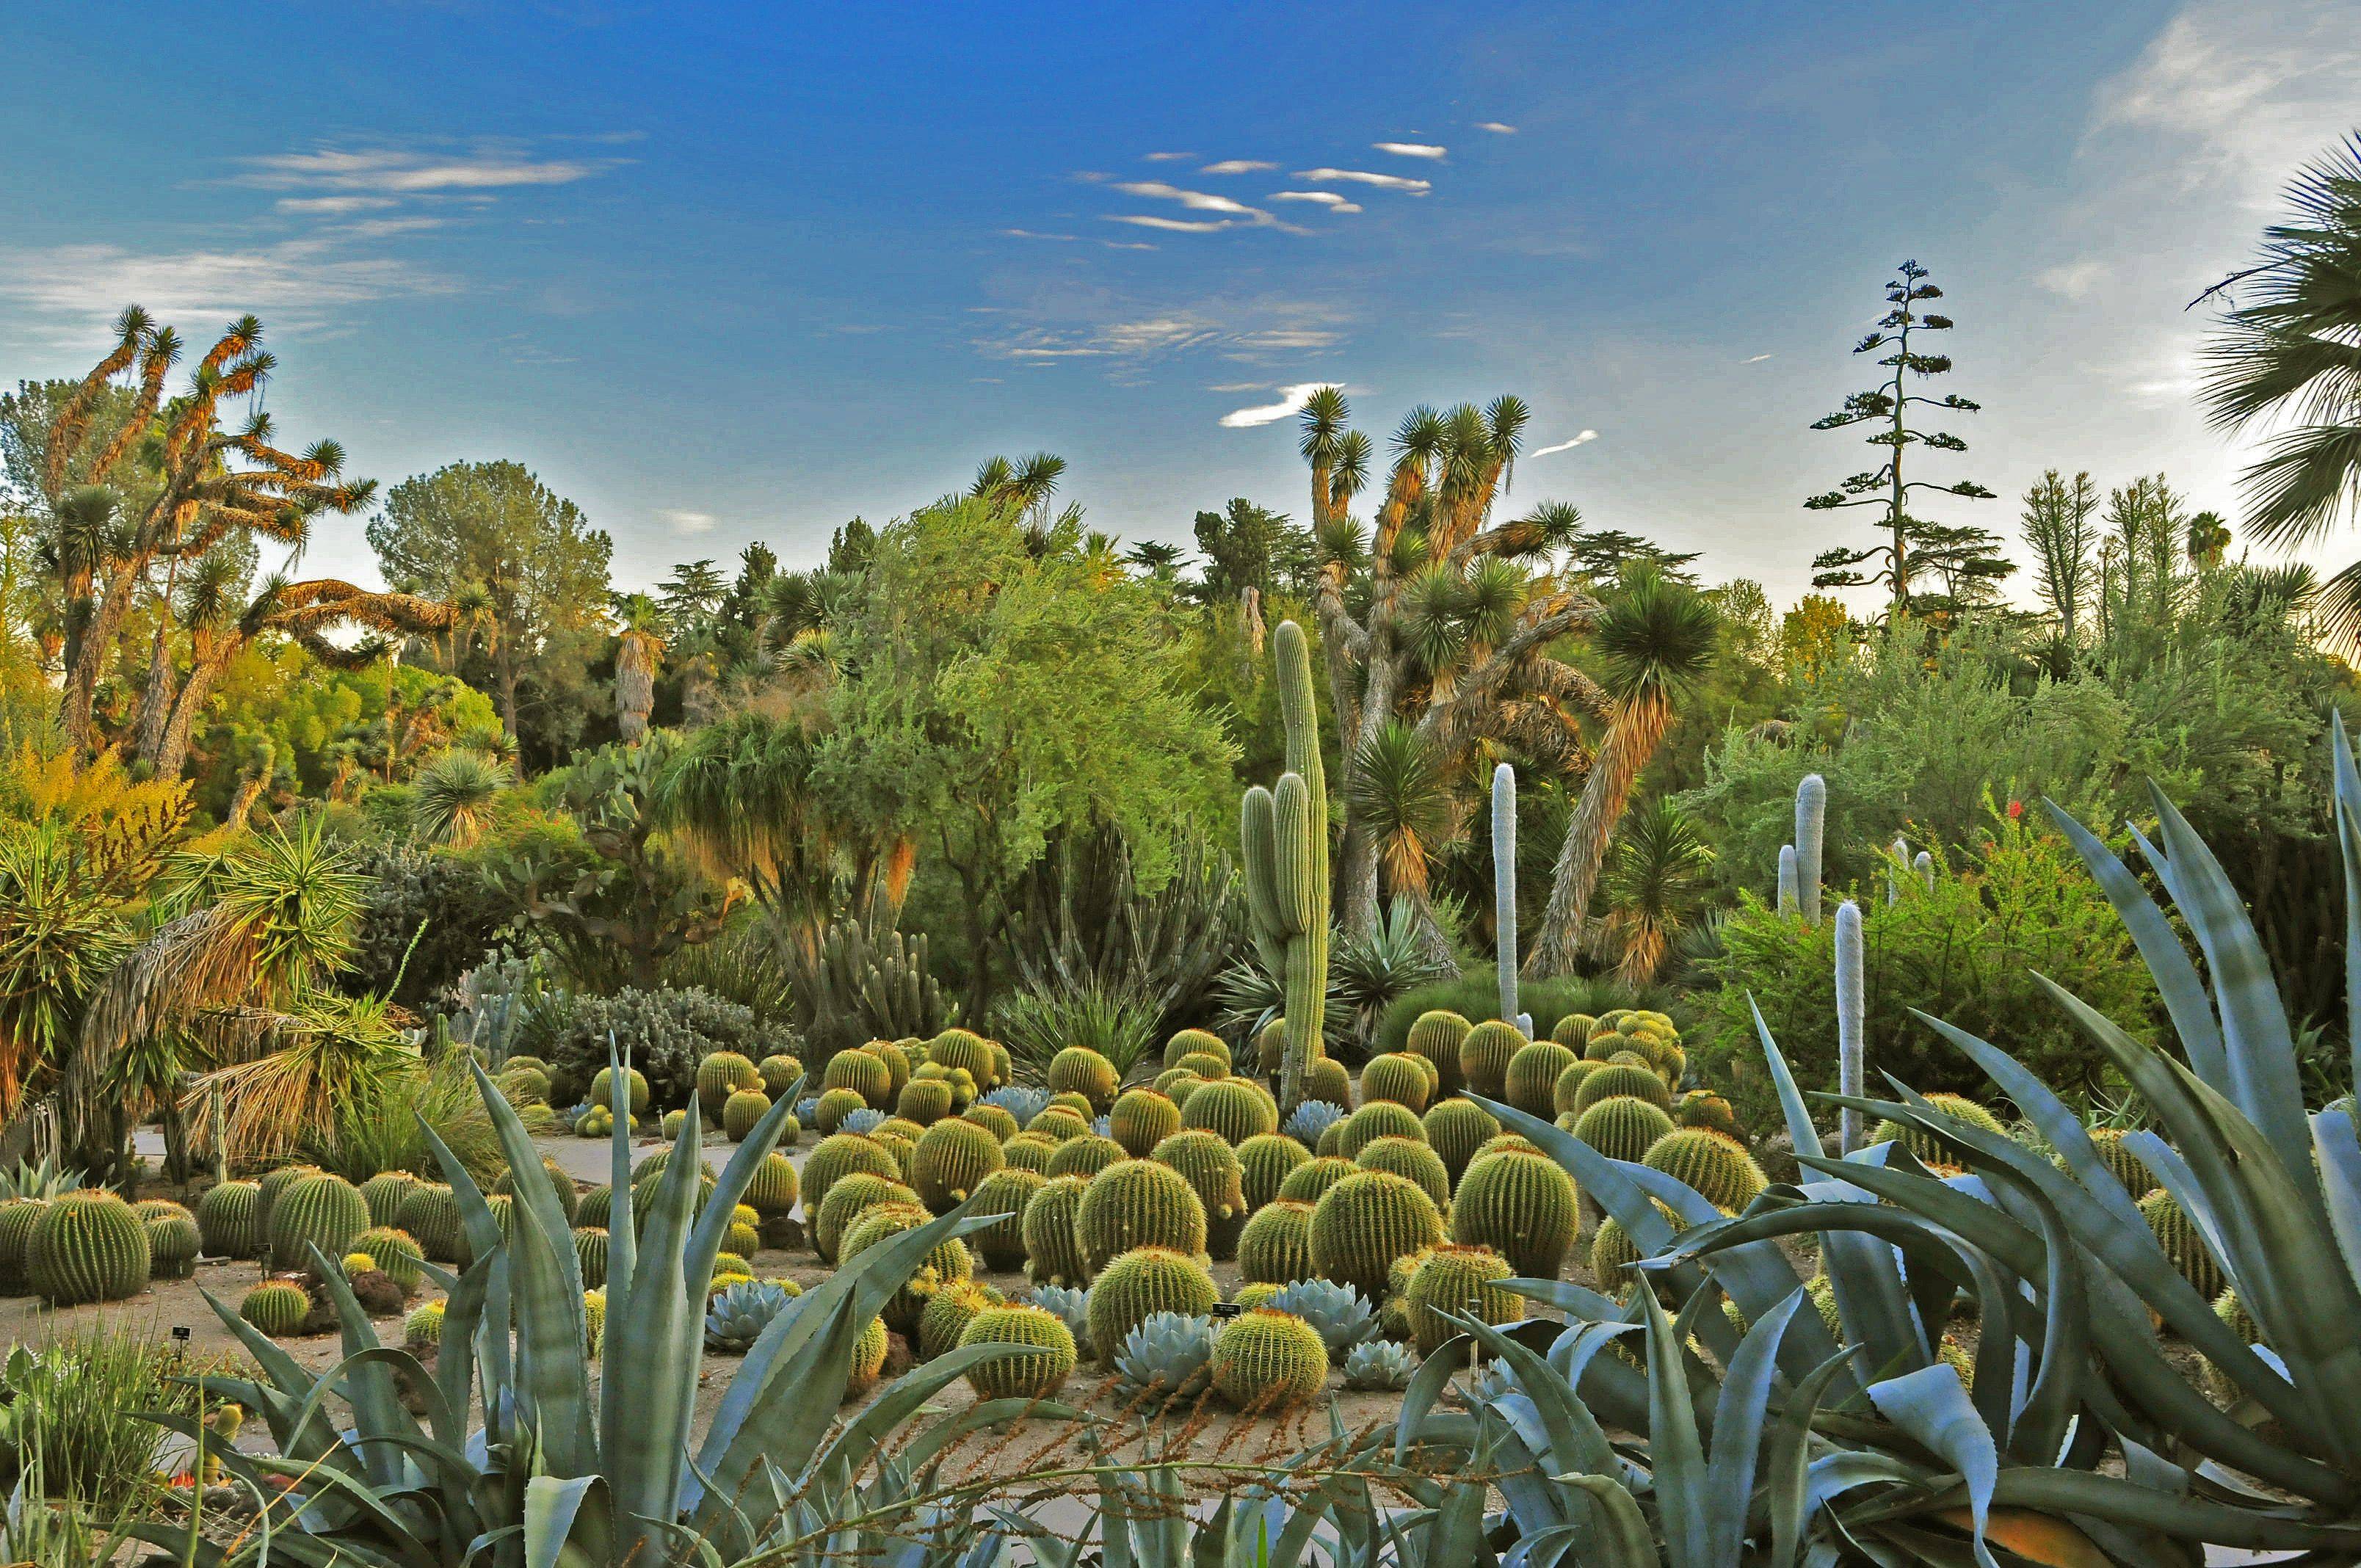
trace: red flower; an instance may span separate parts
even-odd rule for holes
[[[2007,815],[2012,821],[2021,819],[2025,806],[2021,801],[2012,799],[2006,808]]]

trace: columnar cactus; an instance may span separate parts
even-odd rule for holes
[[[1126,1160],[1089,1179],[1076,1212],[1074,1228],[1087,1272],[1095,1276],[1121,1254],[1144,1246],[1162,1247],[1194,1255],[1207,1254],[1207,1212],[1200,1194],[1188,1177],[1170,1164],[1152,1160]]]
[[[1380,1100],[1395,1102],[1415,1112],[1424,1112],[1436,1088],[1435,1069],[1424,1058],[1406,1051],[1374,1055],[1364,1065],[1360,1080],[1361,1100],[1365,1102]]]
[[[1489,1247],[1507,1258],[1519,1277],[1555,1278],[1578,1233],[1579,1208],[1576,1186],[1564,1169],[1548,1157],[1510,1150],[1485,1156],[1471,1164],[1460,1182],[1449,1211],[1452,1239],[1464,1245]]]
[[[1646,1100],[1628,1095],[1620,1095],[1600,1101],[1571,1119],[1573,1135],[1608,1157],[1634,1162],[1643,1160],[1649,1147],[1676,1128],[1669,1113]]]
[[[1516,881],[1517,868],[1517,810],[1514,770],[1508,762],[1496,764],[1491,791],[1491,844],[1494,878],[1498,1003],[1500,1018],[1517,1023],[1521,1033],[1531,1037],[1532,1021],[1521,1013],[1519,996]]]
[[[1090,1102],[1093,1114],[1107,1113],[1120,1087],[1120,1076],[1112,1062],[1101,1053],[1084,1047],[1070,1047],[1056,1053],[1048,1070],[1046,1082],[1052,1091],[1080,1092]]]
[[[1220,1292],[1206,1266],[1185,1252],[1148,1245],[1113,1258],[1092,1285],[1086,1307],[1090,1342],[1102,1357],[1111,1357],[1119,1351],[1132,1330],[1155,1312],[1167,1311],[1191,1316],[1207,1316],[1220,1300]]]
[[[815,1210],[807,1207],[812,1245],[820,1261],[832,1265],[838,1261],[841,1239],[847,1229],[870,1208],[881,1202],[917,1201],[916,1191],[893,1178],[866,1171],[849,1172],[829,1186],[827,1196]]]
[[[1109,1118],[1110,1135],[1134,1157],[1146,1157],[1159,1143],[1182,1127],[1181,1111],[1169,1097],[1150,1088],[1135,1088],[1121,1094],[1114,1102]]]
[[[1005,1156],[987,1130],[972,1123],[956,1119],[939,1122],[927,1128],[917,1141],[911,1166],[911,1182],[927,1206],[938,1214],[949,1212],[966,1200],[981,1181],[1005,1164]]]
[[[1934,863],[1930,852],[1921,850],[1913,860],[1913,867],[1921,883],[1929,892],[1935,887],[1936,875]]]
[[[1426,1192],[1410,1179],[1378,1170],[1363,1170],[1341,1179],[1323,1194],[1316,1204],[1310,1234],[1312,1264],[1321,1277],[1355,1287],[1374,1301],[1383,1295],[1394,1259],[1442,1241],[1444,1229],[1439,1209]]]
[[[1795,847],[1791,843],[1782,845],[1778,857],[1776,888],[1776,910],[1783,917],[1800,915],[1799,871]]]
[[[708,1122],[718,1121],[730,1093],[760,1087],[761,1075],[753,1061],[735,1051],[712,1052],[700,1061],[696,1075],[696,1094]]]
[[[1241,1144],[1236,1151],[1241,1169],[1241,1182],[1247,1212],[1253,1212],[1275,1200],[1287,1175],[1313,1157],[1301,1142],[1283,1134],[1260,1134]]]
[[[1088,1284],[1093,1272],[1085,1258],[1078,1225],[1082,1200],[1094,1179],[1073,1177],[1050,1179],[1027,1201],[1021,1223],[1027,1276],[1034,1284],[1073,1288]]]
[[[1191,1094],[1182,1112],[1183,1127],[1213,1133],[1234,1147],[1257,1135],[1275,1132],[1279,1125],[1278,1107],[1267,1091],[1249,1078],[1233,1077],[1206,1083]]]
[[[1314,1203],[1331,1187],[1359,1168],[1351,1158],[1332,1155],[1320,1155],[1299,1165],[1282,1179],[1279,1192],[1279,1201]]]
[[[360,1190],[368,1207],[371,1224],[376,1227],[395,1225],[401,1202],[407,1193],[420,1184],[420,1179],[410,1171],[397,1169],[381,1172],[360,1184]]]
[[[325,1173],[302,1179],[288,1186],[270,1207],[267,1238],[273,1267],[283,1269],[303,1269],[313,1266],[310,1247],[316,1246],[321,1255],[333,1260],[349,1252],[351,1242],[370,1225],[368,1206],[358,1190],[341,1178]]]
[[[1070,1175],[1091,1177],[1113,1165],[1134,1157],[1112,1138],[1094,1134],[1085,1134],[1059,1145],[1046,1173],[1052,1178]]]
[[[1267,1308],[1255,1308],[1226,1322],[1217,1333],[1212,1365],[1213,1384],[1217,1392],[1237,1408],[1259,1414],[1287,1410],[1316,1398],[1324,1385],[1329,1368],[1327,1350],[1317,1331],[1298,1316]]]
[[[1838,1032],[1839,1092],[1856,1099],[1864,1093],[1866,1009],[1865,992],[1865,955],[1861,911],[1852,900],[1842,902],[1835,915],[1833,962]],[[1862,1146],[1862,1123],[1860,1112],[1847,1108],[1840,1115],[1839,1151],[1848,1155]]]
[[[807,1217],[817,1213],[833,1182],[858,1170],[898,1181],[901,1175],[899,1164],[889,1151],[868,1136],[851,1134],[836,1134],[823,1139],[807,1158],[801,1173],[803,1204]],[[642,1176],[656,1157],[653,1157],[640,1168]]]
[[[1054,1393],[1074,1371],[1078,1357],[1074,1336],[1060,1317],[1038,1306],[1019,1304],[990,1308],[976,1314],[961,1335],[961,1347],[999,1344],[1021,1347],[1027,1353],[984,1358],[969,1369],[967,1378],[979,1398],[1044,1398]]]
[[[249,1289],[240,1302],[239,1314],[244,1321],[269,1338],[283,1338],[297,1332],[310,1314],[312,1303],[308,1293],[300,1286],[285,1279],[267,1279]],[[439,1339],[440,1316],[437,1312],[434,1325]]]
[[[104,1190],[87,1189],[64,1192],[48,1203],[33,1223],[27,1242],[26,1276],[34,1292],[54,1305],[63,1306],[127,1299],[148,1286],[151,1268],[148,1237],[128,1203]]]
[[[1503,1098],[1508,1067],[1514,1055],[1527,1044],[1524,1034],[1512,1023],[1494,1019],[1474,1025],[1460,1043],[1458,1058],[1462,1079],[1469,1091],[1495,1099]]]
[[[1820,916],[1827,792],[1826,783],[1818,773],[1806,774],[1797,786],[1795,812],[1798,908],[1806,924],[1817,926]]]
[[[1516,1321],[1526,1315],[1524,1299],[1500,1286],[1499,1281],[1523,1274],[1511,1261],[1488,1246],[1446,1244],[1433,1248],[1414,1270],[1403,1296],[1403,1310],[1420,1353],[1431,1354],[1462,1329],[1440,1314],[1445,1310],[1494,1325]]]
[[[1011,1166],[993,1173],[979,1184],[973,1195],[974,1212],[998,1214],[1005,1217],[991,1226],[970,1234],[966,1238],[989,1270],[1001,1273],[1022,1267],[1027,1256],[1022,1230],[1023,1214],[1030,1198],[1050,1179],[1039,1172]]]
[[[1546,1119],[1557,1113],[1554,1103],[1556,1083],[1565,1069],[1578,1059],[1574,1050],[1555,1041],[1533,1041],[1518,1050],[1510,1061],[1504,1082],[1504,1098],[1508,1103],[1532,1115]]]
[[[1644,1165],[1683,1181],[1719,1210],[1733,1211],[1742,1208],[1767,1186],[1767,1178],[1743,1144],[1722,1133],[1701,1128],[1682,1128],[1659,1138],[1643,1157]]]
[[[1303,1072],[1319,1053],[1325,1014],[1330,911],[1328,808],[1308,646],[1300,626],[1285,620],[1273,634],[1274,659],[1285,739],[1285,769],[1274,791],[1257,785],[1246,792],[1242,806],[1242,851],[1250,919],[1266,963],[1284,979],[1286,1030],[1279,1076],[1280,1103],[1290,1110],[1303,1097]]]
[[[205,1252],[211,1255],[241,1258],[251,1258],[259,1255],[263,1241],[260,1221],[259,1188],[254,1181],[224,1181],[208,1190],[198,1201],[196,1212]]]

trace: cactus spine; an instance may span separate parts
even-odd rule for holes
[[[351,1242],[370,1226],[368,1208],[359,1190],[339,1177],[324,1173],[301,1179],[286,1188],[271,1206],[267,1234],[272,1266],[284,1270],[300,1270],[314,1266],[309,1247],[316,1245],[323,1258],[340,1258],[351,1250]]]
[[[1436,1071],[1435,1095],[1446,1097],[1461,1088],[1458,1049],[1471,1026],[1467,1019],[1455,1013],[1438,1009],[1422,1014],[1414,1021],[1405,1039],[1402,1050],[1423,1058]]]
[[[1453,1240],[1464,1245],[1488,1247],[1504,1256],[1519,1276],[1554,1279],[1579,1230],[1579,1210],[1576,1186],[1564,1169],[1547,1157],[1504,1150],[1480,1158],[1468,1167],[1451,1206],[1450,1225]]]
[[[1767,1178],[1743,1144],[1730,1135],[1702,1128],[1684,1128],[1665,1135],[1651,1146],[1642,1162],[1649,1168],[1680,1179],[1718,1209],[1735,1212],[1752,1201],[1767,1185]]]
[[[1092,1271],[1085,1260],[1077,1227],[1082,1202],[1093,1179],[1067,1177],[1049,1180],[1028,1199],[1020,1222],[1027,1275],[1037,1285],[1079,1287],[1088,1283]]]
[[[1242,1230],[1237,1249],[1241,1278],[1247,1282],[1281,1286],[1314,1277],[1311,1260],[1309,1233],[1314,1211],[1312,1203],[1279,1199],[1257,1212]]]
[[[1310,1229],[1312,1262],[1319,1274],[1337,1283],[1352,1285],[1373,1301],[1384,1296],[1394,1260],[1443,1241],[1443,1226],[1439,1211],[1426,1192],[1410,1179],[1381,1171],[1363,1170],[1344,1178],[1321,1195]]]
[[[912,1184],[928,1209],[940,1215],[964,1201],[984,1179],[1005,1165],[1004,1153],[986,1128],[963,1120],[945,1120],[928,1126],[917,1141],[912,1162]]]
[[[1077,1360],[1076,1341],[1065,1322],[1052,1312],[1032,1304],[990,1307],[975,1314],[960,1335],[961,1348],[996,1343],[1029,1348],[1034,1354],[986,1358],[970,1369],[966,1377],[980,1398],[1043,1398],[1051,1394],[1073,1373]]]
[[[1184,1253],[1147,1245],[1113,1259],[1091,1288],[1086,1307],[1089,1339],[1100,1357],[1110,1365],[1132,1330],[1155,1312],[1169,1311],[1189,1316],[1207,1316],[1221,1299],[1219,1289],[1204,1266]]]
[[[1001,1272],[1020,1268],[1027,1258],[1022,1228],[1023,1214],[1030,1198],[1050,1179],[1038,1172],[1016,1167],[1005,1167],[983,1179],[973,1194],[976,1213],[995,1213],[1003,1216],[996,1223],[972,1234],[966,1238],[990,1270]]]
[[[81,1190],[63,1193],[47,1205],[34,1223],[27,1243],[26,1274],[34,1291],[56,1307],[124,1299],[145,1288],[150,1278],[151,1260],[148,1233],[128,1204],[104,1190]]]
[[[1253,1212],[1276,1199],[1287,1175],[1313,1157],[1299,1141],[1279,1133],[1257,1135],[1239,1146],[1236,1152],[1241,1168],[1241,1180],[1246,1210]]]
[[[1795,835],[1797,889],[1800,912],[1807,924],[1817,926],[1820,916],[1827,792],[1825,780],[1817,773],[1807,774],[1798,784],[1795,800]]]
[[[1330,1370],[1326,1347],[1319,1333],[1302,1317],[1257,1306],[1224,1324],[1215,1341],[1211,1376],[1216,1391],[1239,1409],[1261,1414],[1284,1410],[1316,1398]]]
[[[1493,775],[1491,799],[1491,833],[1496,914],[1496,956],[1499,1017],[1513,1022],[1529,1039],[1532,1033],[1531,1018],[1519,1011],[1517,901],[1516,897],[1517,815],[1514,770],[1508,762],[1498,763]]]
[[[218,1256],[247,1258],[258,1255],[262,1243],[258,1186],[252,1181],[228,1181],[211,1188],[199,1201],[195,1210],[206,1253]]]
[[[1143,1246],[1161,1247],[1194,1255],[1207,1252],[1207,1210],[1199,1192],[1188,1177],[1170,1165],[1152,1160],[1126,1160],[1090,1178],[1076,1212],[1074,1229],[1088,1272],[1096,1274],[1123,1254]]]
[[[1517,1051],[1509,1063],[1504,1082],[1505,1097],[1510,1105],[1544,1120],[1555,1114],[1555,1085],[1565,1070],[1577,1059],[1575,1050],[1554,1041],[1533,1041]]]
[[[1500,1133],[1499,1122],[1474,1102],[1463,1099],[1446,1100],[1427,1112],[1422,1124],[1427,1139],[1443,1161],[1455,1185],[1483,1143]]]
[[[1260,1085],[1248,1079],[1233,1077],[1210,1082],[1192,1092],[1181,1113],[1184,1127],[1211,1132],[1234,1147],[1253,1136],[1276,1132],[1279,1124],[1277,1107]]]
[[[1524,1315],[1524,1300],[1498,1284],[1524,1271],[1488,1246],[1445,1244],[1427,1255],[1413,1272],[1404,1296],[1403,1310],[1418,1347],[1422,1354],[1431,1354],[1461,1329],[1440,1314],[1444,1310],[1494,1325],[1514,1322]]]
[[[1861,912],[1854,902],[1847,899],[1836,911],[1834,936],[1834,985],[1836,999],[1840,1094],[1859,1098],[1864,1091],[1865,1013],[1865,959]],[[1857,1110],[1844,1109],[1840,1117],[1839,1153],[1848,1155],[1862,1146],[1861,1115]]]
[[[1250,918],[1266,963],[1284,978],[1286,999],[1284,1042],[1279,1069],[1280,1106],[1290,1113],[1301,1099],[1305,1070],[1320,1053],[1325,1008],[1330,911],[1328,809],[1308,647],[1300,626],[1285,620],[1272,637],[1285,740],[1285,770],[1275,790],[1257,785],[1246,791],[1242,805],[1242,847]]]
[[[1116,1099],[1110,1113],[1110,1135],[1133,1157],[1146,1157],[1160,1141],[1181,1129],[1181,1110],[1167,1096],[1146,1087],[1126,1091]]]
[[[297,1332],[311,1310],[311,1299],[302,1287],[285,1280],[266,1280],[251,1288],[240,1302],[239,1316],[267,1337],[281,1338]],[[435,1321],[439,1330],[440,1314]]]

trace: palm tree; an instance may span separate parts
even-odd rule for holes
[[[2268,545],[2291,545],[2322,537],[2361,508],[2361,134],[2303,170],[2287,193],[2294,219],[2267,228],[2258,263],[2208,291],[2250,289],[2251,302],[2228,310],[2206,354],[2211,368],[2204,388],[2213,422],[2229,431],[2266,422],[2280,427],[2243,477],[2249,532]],[[2348,641],[2361,636],[2361,561],[2333,575],[2321,592],[2326,630]]]
[[[2221,565],[2232,542],[2231,531],[2220,514],[2208,510],[2196,513],[2188,520],[2186,547],[2190,563],[2201,570],[2210,570]]]
[[[478,843],[490,825],[497,799],[514,784],[514,773],[505,762],[473,749],[454,748],[434,758],[413,775],[411,817],[413,831],[425,842],[464,849]]]
[[[1430,869],[1459,834],[1463,816],[1439,752],[1409,722],[1394,718],[1360,748],[1350,773],[1352,813],[1374,843],[1378,865],[1399,907],[1414,911],[1416,935],[1423,950],[1433,957],[1450,959],[1450,948],[1433,913]]]
[[[1653,982],[1673,946],[1693,924],[1703,905],[1707,873],[1713,857],[1692,819],[1666,798],[1659,797],[1631,811],[1619,831],[1605,886],[1609,906],[1601,933],[1601,947],[1617,959],[1616,977],[1626,985],[1637,989]]]
[[[1573,972],[1583,949],[1586,922],[1607,850],[1641,773],[1657,751],[1675,716],[1677,700],[1712,667],[1719,645],[1719,618],[1708,599],[1686,586],[1669,580],[1650,565],[1630,571],[1591,634],[1602,661],[1611,711],[1554,870],[1552,892],[1525,974],[1540,980]]]
[[[645,738],[653,707],[654,677],[667,647],[664,634],[664,616],[656,600],[643,592],[620,598],[616,609],[620,626],[615,662],[615,696],[619,729],[624,743],[636,746]]]

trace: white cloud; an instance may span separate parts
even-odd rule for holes
[[[1250,428],[1270,424],[1292,416],[1301,411],[1313,393],[1331,382],[1309,382],[1283,387],[1279,389],[1279,400],[1271,403],[1238,409],[1222,416],[1217,422],[1224,428]]]
[[[318,331],[357,305],[385,298],[456,292],[455,281],[397,258],[357,254],[341,236],[321,235],[255,247],[141,253],[106,243],[0,249],[0,297],[25,304],[60,341],[79,341],[93,324],[111,322],[127,301],[138,301],[160,320],[218,318],[254,311],[280,331]]]
[[[1077,236],[1071,235],[1032,231],[1020,227],[1007,227],[998,231],[1002,236],[1029,239],[1061,242],[1072,242]]]
[[[2036,281],[2041,288],[2067,299],[2079,301],[2086,297],[2109,278],[2112,269],[2107,263],[2095,259],[2083,259],[2046,269],[2036,275]]]
[[[1152,151],[1142,156],[1146,161],[1158,162],[1183,160],[1193,159],[1199,155],[1187,151]]]
[[[713,514],[699,511],[674,509],[660,510],[657,515],[674,533],[686,535],[702,534],[713,531],[717,521]]]
[[[1021,311],[1001,307],[983,313],[997,317],[1018,315],[1028,318],[974,339],[974,346],[988,356],[1035,365],[1098,359],[1126,367],[1137,362],[1189,352],[1210,351],[1246,362],[1282,354],[1294,358],[1340,343],[1343,324],[1332,304],[1285,297],[1211,298],[1183,304],[1124,300],[1099,291],[1057,290],[1046,291],[1034,304]],[[1235,389],[1259,389],[1274,383],[1265,378]]]
[[[593,177],[612,166],[612,160],[533,159],[502,149],[455,156],[394,148],[343,148],[323,147],[308,152],[276,154],[245,160],[250,170],[244,182],[273,189],[317,189],[400,195],[564,184]]]
[[[1432,182],[1425,180],[1367,171],[1322,167],[1296,171],[1295,178],[1320,183],[1353,182],[1422,195],[1431,192]]]
[[[1330,347],[1342,340],[1342,334],[1332,330],[1303,326],[1272,328],[1242,334],[1234,340],[1238,347],[1254,351],[1301,350]]]
[[[1371,144],[1375,149],[1393,155],[1432,160],[1440,160],[1447,157],[1447,148],[1436,144],[1389,141],[1382,141]]]
[[[1194,233],[1213,233],[1236,226],[1231,220],[1183,220],[1147,214],[1106,214],[1105,220],[1168,232]]]
[[[1353,214],[1364,211],[1363,207],[1333,192],[1311,192],[1281,191],[1270,193],[1267,199],[1276,202],[1290,202],[1317,203],[1336,214]]]
[[[1269,161],[1247,159],[1226,159],[1206,165],[1199,172],[1211,175],[1235,175],[1275,170],[1279,165]]]
[[[1098,244],[1105,248],[1136,251],[1152,251],[1160,248],[1154,244],[1148,242],[1130,242],[1108,240],[1099,240]]]
[[[1773,354],[1765,353],[1751,356],[1741,361],[1742,364],[1753,364],[1764,362],[1773,357]]]
[[[1517,135],[1517,126],[1498,121],[1480,121],[1476,123],[1476,128],[1499,135]]]
[[[1587,444],[1597,439],[1598,434],[1596,430],[1585,428],[1569,440],[1533,451],[1527,455],[1535,458],[1565,451]]]
[[[1221,195],[1187,190],[1159,181],[1131,181],[1115,183],[1114,189],[1132,195],[1174,201],[1191,210],[1213,212],[1239,215],[1262,215],[1258,210]]]
[[[387,208],[399,204],[396,198],[348,195],[302,198],[281,198],[274,203],[275,210],[290,214],[335,216]]]

